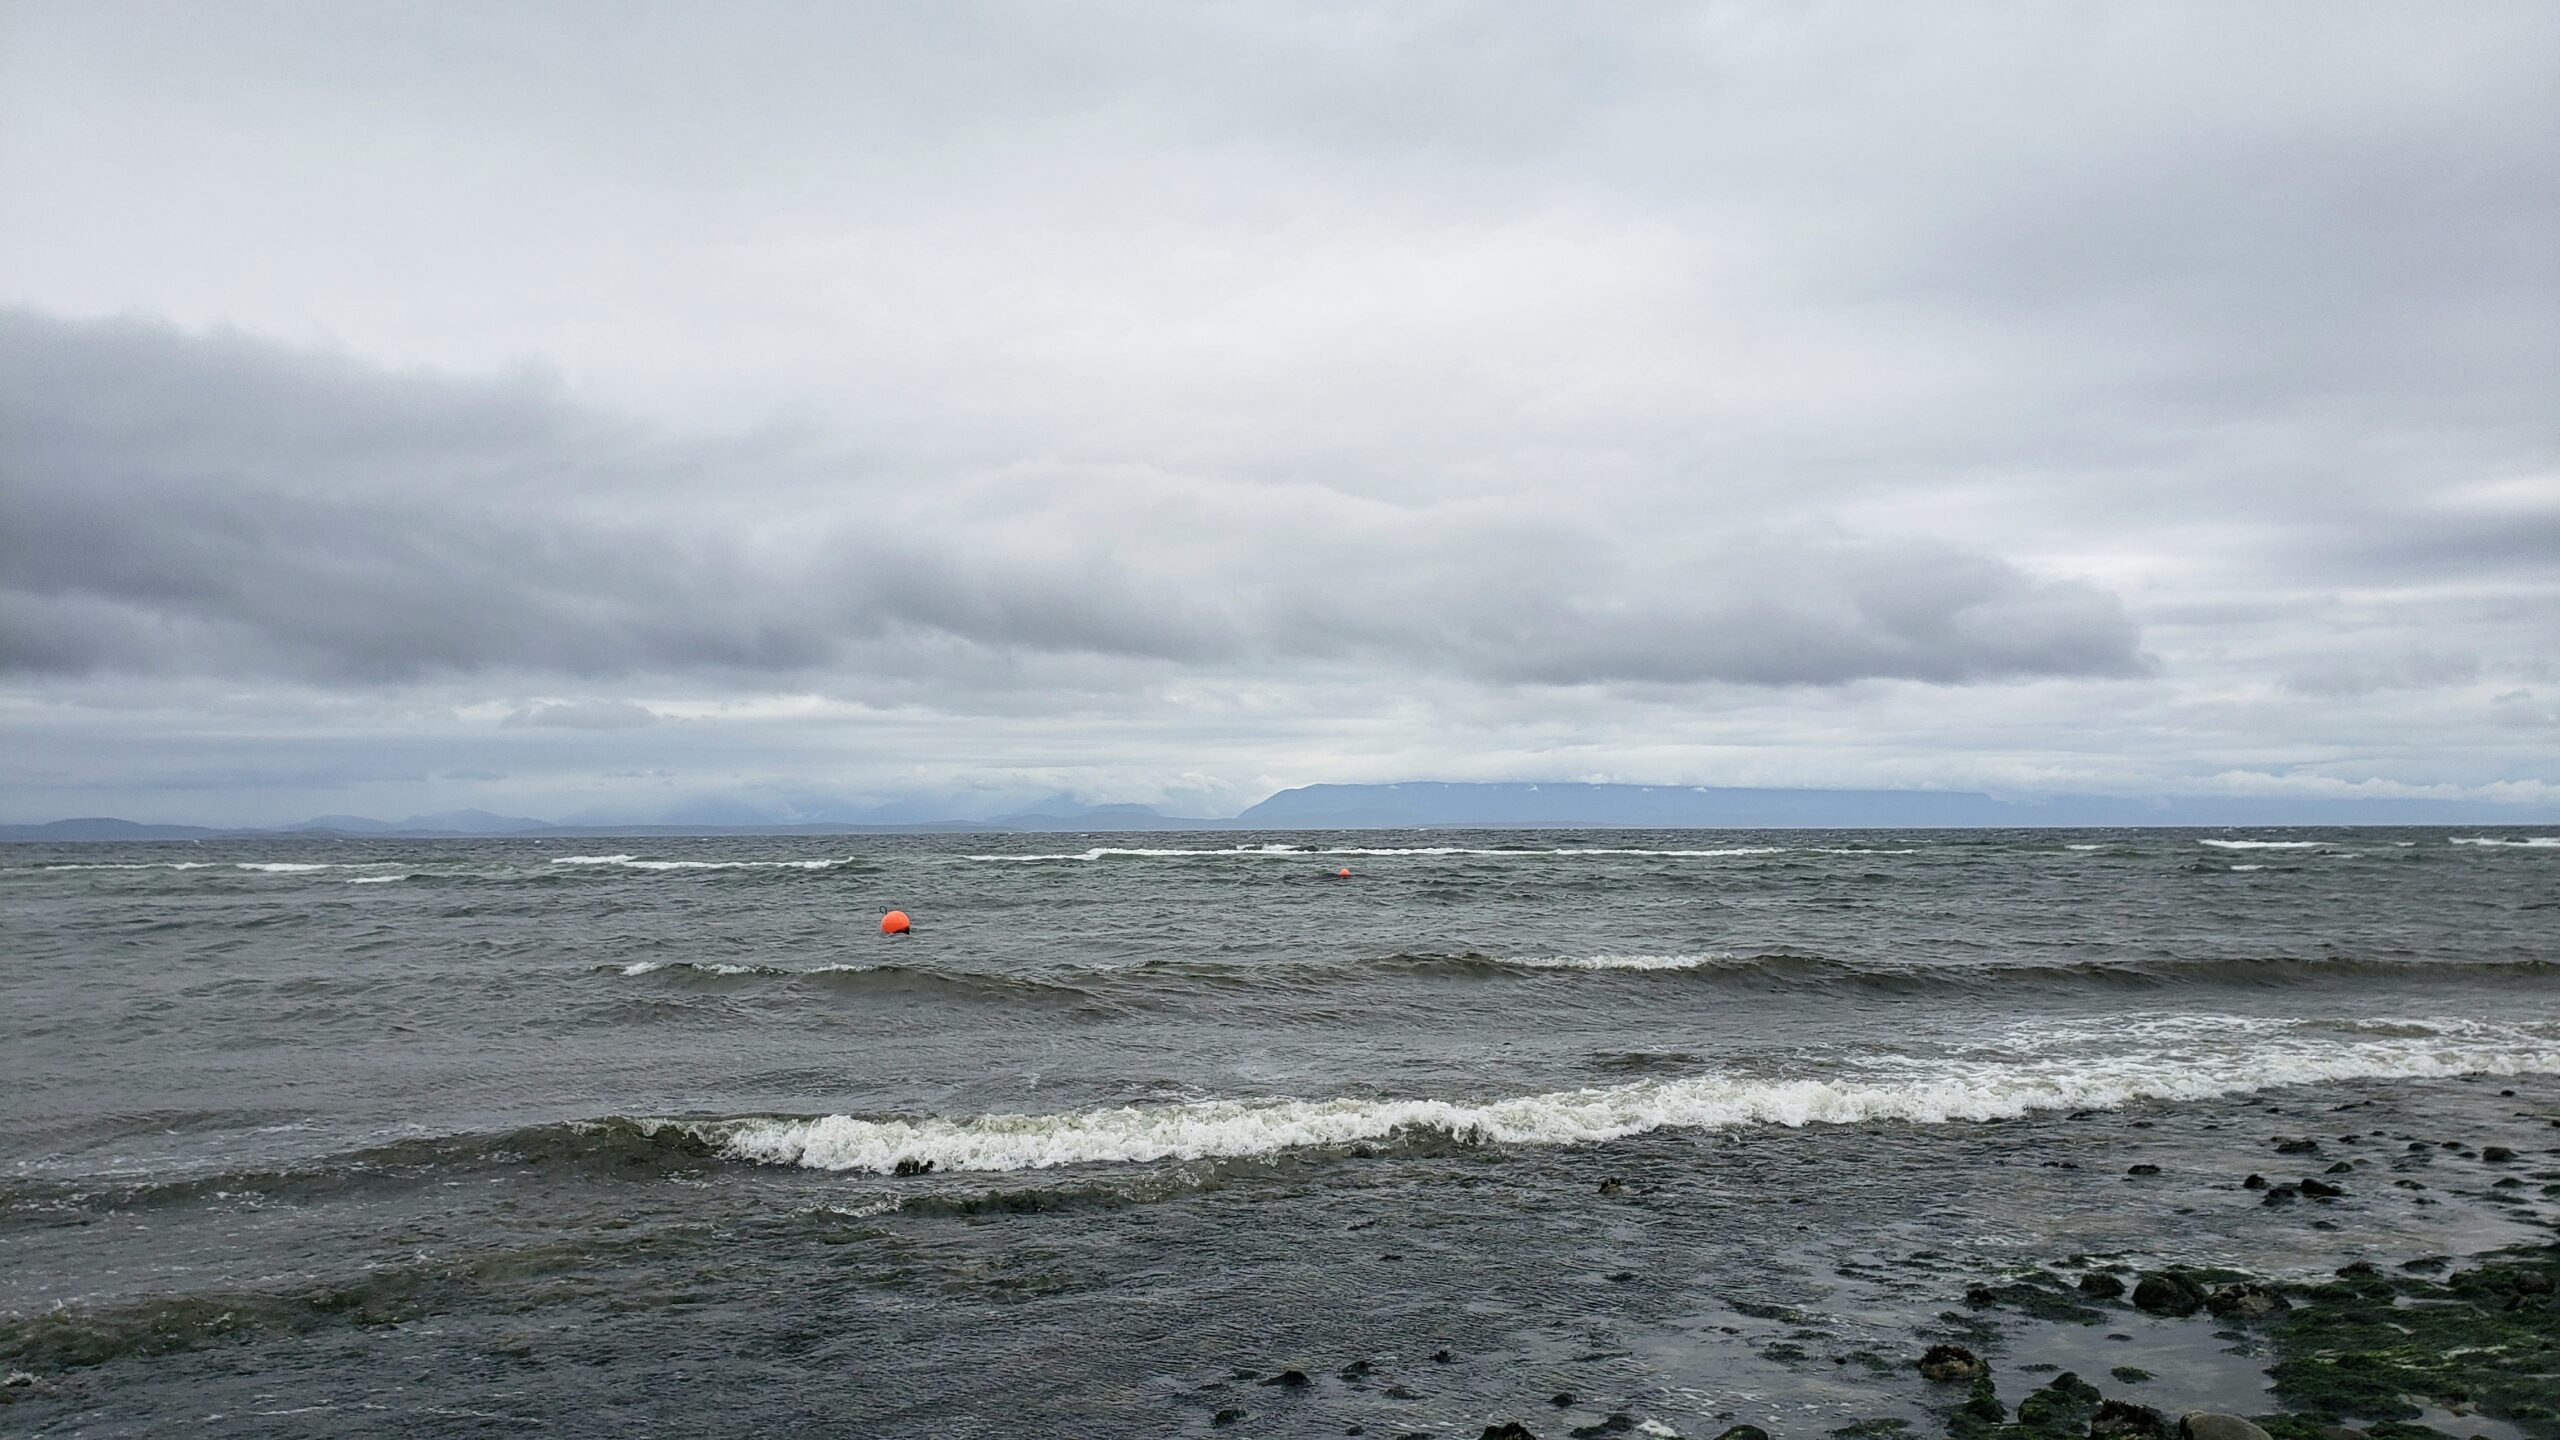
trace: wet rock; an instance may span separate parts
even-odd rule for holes
[[[1431,1358],[1434,1363],[1443,1364],[1453,1363],[1454,1359],[1453,1353],[1448,1349],[1443,1348],[1434,1352]]]
[[[910,1177],[929,1173],[934,1169],[935,1161],[931,1159],[918,1160],[910,1157],[898,1160],[895,1164],[893,1174],[899,1177]]]
[[[2119,1277],[2102,1271],[2083,1275],[2078,1282],[2078,1290],[2095,1299],[2120,1299],[2126,1292],[2125,1282]]]
[[[1633,1417],[1623,1413],[1613,1412],[1600,1421],[1571,1429],[1568,1434],[1576,1440],[1596,1440],[1601,1437],[1625,1434],[1637,1428]]]
[[[2089,1432],[2090,1440],[2149,1440],[2167,1435],[2168,1424],[2164,1416],[2152,1408],[2120,1400],[2106,1400],[2091,1421]]]
[[[1247,1417],[1247,1412],[1241,1409],[1231,1407],[1220,1410],[1213,1415],[1210,1422],[1213,1427],[1224,1427],[1232,1425]]]
[[[2212,1412],[2189,1412],[2181,1417],[2178,1427],[2179,1440],[2271,1440],[2267,1432],[2248,1420],[2235,1416]]]
[[[1740,1424],[1731,1427],[1717,1435],[1713,1440],[1770,1440],[1768,1432],[1754,1425]]]
[[[2208,1311],[2217,1318],[2247,1320],[2253,1320],[2290,1308],[2289,1302],[2280,1294],[2262,1285],[2251,1283],[2239,1283],[2219,1287],[2207,1299]]]
[[[1536,1436],[1521,1423],[1515,1420],[1486,1426],[1481,1432],[1479,1440],[1537,1440]]]
[[[1935,1383],[1952,1383],[1967,1382],[1981,1378],[1988,1373],[1988,1365],[1966,1347],[1948,1344],[1931,1347],[1917,1363],[1922,1378]]]
[[[1373,1369],[1371,1363],[1365,1359],[1356,1359],[1337,1371],[1338,1377],[1347,1380],[1358,1380],[1368,1375]]]
[[[2328,1167],[2324,1173],[2329,1174],[2342,1174],[2352,1172],[2355,1168],[2352,1162],[2341,1160]]]
[[[2495,1163],[2513,1162],[2516,1158],[2516,1152],[2509,1147],[2492,1145],[2483,1148],[2481,1158],[2485,1161]]]
[[[2272,1206],[2290,1204],[2299,1198],[2301,1192],[2297,1186],[2289,1184],[2275,1186],[2269,1189],[2261,1200],[2261,1205]]]
[[[2133,1176],[2155,1176],[2162,1173],[2161,1167],[2155,1164],[2143,1163],[2138,1163],[2129,1167],[2127,1173]]]
[[[1571,1391],[1557,1393],[1550,1397],[1550,1404],[1558,1408],[1569,1408],[1577,1403],[1577,1396]]]
[[[2316,1199],[2336,1199],[2346,1194],[2343,1188],[2317,1179],[2306,1177],[2299,1182],[2299,1190],[2303,1195]]]
[[[1302,1388],[1311,1383],[1308,1376],[1301,1370],[1291,1368],[1258,1382],[1263,1387]]]
[[[2269,1185],[2268,1180],[2262,1174],[2252,1173],[2242,1182],[2244,1190],[2261,1191],[2267,1189]]]
[[[2191,1315],[2204,1306],[2205,1296],[2200,1286],[2185,1277],[2167,1272],[2148,1272],[2141,1276],[2132,1296],[2135,1307],[2150,1313],[2174,1316]]]
[[[1624,1181],[1616,1177],[1610,1177],[1602,1180],[1598,1187],[1598,1194],[1605,1196],[1612,1196],[1624,1193],[1625,1187]]]
[[[2274,1148],[2278,1154],[2302,1154],[2317,1153],[2320,1147],[2316,1139],[2309,1137],[2275,1137]]]
[[[2062,1372],[2043,1388],[2031,1393],[2020,1402],[2017,1411],[2018,1424],[2032,1429],[2051,1430],[2076,1427],[2097,1408],[2102,1397],[2098,1391],[2071,1372]]]
[[[2157,1377],[2152,1372],[2138,1367],[2126,1365],[2113,1367],[2109,1372],[2112,1377],[2121,1383],[2134,1384],[2145,1382]]]

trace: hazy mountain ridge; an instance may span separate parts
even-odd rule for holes
[[[1392,784],[1319,784],[1280,791],[1230,819],[1170,816],[1144,804],[1085,804],[1060,797],[997,818],[749,823],[556,823],[477,810],[439,812],[394,822],[337,814],[279,827],[166,826],[100,816],[0,827],[0,842],[154,841],[264,835],[322,838],[433,838],[960,833],[1370,829],[1377,828],[1847,829],[2139,827],[2143,826],[2560,825],[2560,807],[2438,800],[2196,796],[2145,798],[2059,795],[2003,798],[1972,792],[1734,788],[1557,783],[1404,782]]]

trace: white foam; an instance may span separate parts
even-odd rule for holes
[[[234,864],[233,868],[244,871],[285,874],[290,873],[308,873],[341,867],[331,863],[273,862],[239,862]]]
[[[2104,849],[2104,845],[2096,844],[2075,844],[2066,844],[2065,849],[2075,851],[2096,851]]]
[[[2204,839],[2197,842],[2205,846],[2233,850],[2310,850],[2322,848],[2324,842],[2312,841],[2285,841]]]
[[[127,862],[119,863],[98,862],[94,863],[61,863],[41,865],[35,868],[47,870],[133,870],[156,869],[186,870],[216,868],[217,862]]]
[[[609,866],[646,871],[715,870],[778,868],[820,870],[851,863],[851,858],[783,860],[718,861],[642,859],[626,853],[616,855],[555,857],[549,862],[556,865]]]
[[[2456,845],[2510,848],[2560,849],[2560,836],[2532,836],[2519,838],[2483,837],[2453,837],[2447,842]]]
[[[2229,867],[2232,872],[2237,873],[2263,871],[2267,867],[2262,864],[2236,864]]]
[[[2333,1025],[2323,1033],[2275,1032],[2256,1020],[2217,1035],[2188,1016],[2178,1049],[2024,1060],[1941,1060],[1790,1079],[1701,1076],[1474,1101],[1430,1098],[1247,1099],[1107,1108],[1063,1113],[876,1120],[843,1115],[708,1122],[659,1121],[719,1142],[736,1159],[833,1171],[893,1172],[901,1161],[929,1161],[942,1171],[1007,1171],[1084,1164],[1271,1155],[1299,1148],[1375,1142],[1412,1129],[1510,1145],[1599,1142],[1658,1129],[1885,1122],[1932,1123],[2013,1118],[2037,1111],[2115,1107],[2139,1100],[2198,1100],[2286,1085],[2365,1078],[2560,1073],[2560,1040],[2507,1026],[2477,1039],[2434,1034],[2341,1041]],[[2196,1054],[2195,1038],[2244,1042],[2217,1054]]]
[[[1598,954],[1583,956],[1535,956],[1507,958],[1503,963],[1533,968],[1604,971],[1611,970],[1654,971],[1699,969],[1732,963],[1740,957],[1727,953],[1692,953],[1688,954]]]
[[[407,875],[384,875],[380,876],[365,876],[351,878],[344,883],[362,885],[393,883],[406,879]]]
[[[701,972],[720,975],[738,975],[760,973],[760,967],[723,962],[692,962],[649,960],[634,962],[621,968],[620,973],[626,976],[645,975],[676,964]]]
[[[1074,853],[972,854],[961,858],[994,863],[1089,862],[1118,858],[1232,859],[1236,858],[1395,857],[1476,857],[1530,859],[1570,856],[1697,858],[1783,854],[1786,847],[1749,846],[1706,849],[1649,849],[1582,847],[1535,849],[1440,846],[1308,848],[1282,844],[1220,848],[1097,847]],[[1917,853],[1909,851],[1861,851],[1835,853]]]

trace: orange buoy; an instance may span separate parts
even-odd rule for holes
[[[1336,874],[1338,878],[1350,878],[1352,873],[1348,867],[1344,867],[1337,870]]]
[[[883,934],[911,934],[911,923],[906,913],[900,910],[891,910],[884,915],[880,922],[880,929]]]

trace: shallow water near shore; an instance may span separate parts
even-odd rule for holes
[[[10,958],[0,968],[0,1358],[35,1382],[2,1414],[36,1434],[657,1433],[1468,1435],[1509,1417],[1551,1435],[1622,1412],[1695,1436],[1746,1420],[1783,1437],[1885,1416],[1935,1424],[1908,1362],[1927,1338],[1960,1335],[2011,1365],[2123,1363],[2175,1378],[2117,1387],[2162,1408],[2263,1409],[2264,1362],[2205,1326],[2115,1313],[2102,1325],[1954,1326],[1968,1289],[2012,1267],[2168,1261],[2310,1276],[2352,1261],[2468,1254],[2549,1234],[2549,1171],[2560,1089],[2560,837],[2531,830],[2222,832],[1494,832],[13,846],[0,853]],[[2338,1199],[2270,1207],[2243,1179],[2337,1178]],[[875,933],[892,905],[917,917],[914,937]]]

